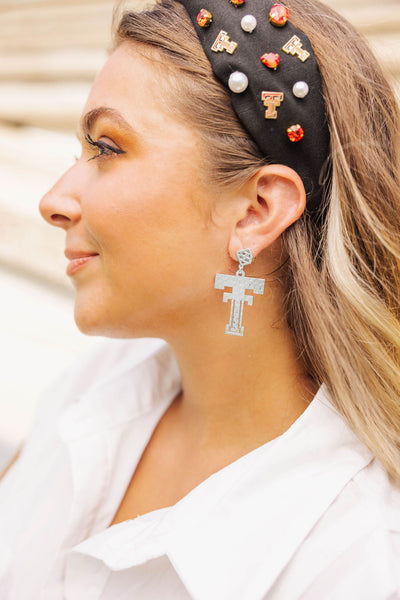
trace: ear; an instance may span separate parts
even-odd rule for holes
[[[229,253],[232,259],[236,261],[236,252],[243,248],[250,248],[255,258],[263,250],[268,247],[279,238],[281,234],[303,214],[306,203],[306,195],[304,185],[298,174],[292,169],[283,165],[269,165],[262,168],[247,182],[242,190],[243,194],[240,204],[241,214],[235,225],[230,238],[229,247]]]

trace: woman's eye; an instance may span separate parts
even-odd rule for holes
[[[107,143],[103,141],[94,141],[88,133],[85,137],[86,142],[91,146],[96,148],[97,154],[88,160],[91,160],[102,157],[107,157],[118,154],[124,154],[124,151]]]

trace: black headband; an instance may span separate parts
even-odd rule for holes
[[[307,194],[307,209],[314,212],[321,203],[323,189],[320,183],[321,173],[329,155],[329,134],[318,66],[308,37],[291,24],[287,8],[281,4],[275,4],[270,0],[181,0],[189,14],[204,50],[216,76],[231,92],[232,105],[240,121],[265,157],[273,163],[280,163],[292,167],[302,178]]]

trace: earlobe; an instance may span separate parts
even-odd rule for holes
[[[230,239],[229,250],[230,256],[235,260],[236,252],[242,248],[251,248],[254,257],[275,242],[286,229],[301,217],[305,209],[306,197],[304,185],[298,174],[292,169],[283,165],[269,165],[261,168],[253,178],[247,183],[243,199],[248,205],[243,207],[243,213],[236,223]]]

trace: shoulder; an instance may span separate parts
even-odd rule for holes
[[[162,360],[163,354],[169,354],[167,343],[159,339],[151,339],[147,338],[126,340],[102,338],[94,343],[93,348],[76,358],[70,366],[50,384],[44,392],[36,414],[36,421],[40,420],[44,413],[58,412],[66,405],[78,399],[90,391],[113,382],[146,364],[152,358],[156,357]]]
[[[304,600],[311,600],[323,597],[332,600],[341,600],[345,598],[362,598],[366,600],[400,600],[400,488],[390,481],[378,460],[374,459],[347,482],[334,501],[309,533],[276,583],[272,598],[291,597],[291,583],[297,579],[301,582]]]
[[[43,447],[45,439],[54,437],[60,426],[60,419],[68,419],[67,415],[75,411],[77,415],[89,404],[88,410],[99,414],[103,408],[102,399],[107,396],[110,402],[128,405],[128,394],[131,403],[135,401],[135,389],[143,390],[146,386],[150,391],[158,372],[167,374],[176,372],[175,359],[169,347],[163,340],[145,338],[141,339],[119,340],[99,338],[90,350],[77,357],[71,365],[49,385],[40,397],[29,435],[24,443],[22,455],[35,448]]]
[[[76,392],[80,393],[94,386],[100,385],[121,375],[144,363],[168,346],[163,340],[146,338],[121,340],[117,339],[100,338],[90,351],[77,358],[61,377],[67,385],[67,389],[72,389]]]
[[[161,377],[178,385],[179,373],[173,353],[164,340],[144,338],[140,339],[118,340],[103,338],[97,338],[92,348],[75,359],[72,364],[47,387],[40,398],[29,434],[24,442],[20,457],[11,471],[23,466],[26,462],[38,464],[44,456],[55,452],[57,448],[71,437],[78,436],[81,426],[90,423],[94,426],[102,422],[112,424],[113,419],[128,419],[131,411],[145,411],[151,403],[156,403],[159,382]]]

